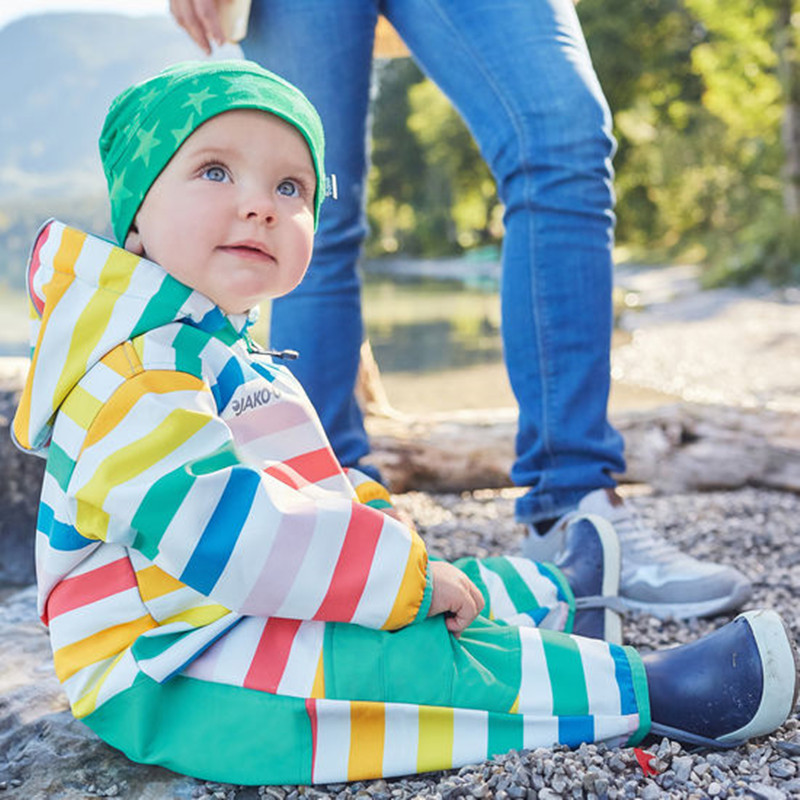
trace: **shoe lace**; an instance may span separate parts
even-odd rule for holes
[[[613,520],[613,524],[625,553],[637,561],[646,561],[663,563],[674,562],[687,558],[684,554],[653,529],[643,523],[639,517],[627,510],[620,510]]]

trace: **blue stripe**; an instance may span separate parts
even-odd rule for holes
[[[55,519],[54,510],[42,501],[40,504],[37,525],[37,529],[48,536],[50,545],[55,549],[65,551],[80,549],[95,542],[84,537],[72,526]]]
[[[270,382],[274,382],[275,376],[272,372],[269,367],[261,363],[255,361],[251,361],[250,365],[257,373]]]
[[[245,467],[235,467],[231,471],[224,491],[188,563],[180,576],[180,580],[195,589],[206,595],[210,593],[226,566],[237,541],[239,533],[248,517],[254,496],[260,485],[260,475]]]
[[[633,683],[631,667],[623,648],[617,645],[609,644],[609,651],[615,663],[615,675],[620,692],[621,712],[624,715],[638,713],[638,708]]]
[[[592,716],[566,716],[558,718],[559,733],[558,735],[560,744],[564,744],[570,747],[576,747],[585,742],[592,742],[595,740],[594,725],[594,720]]]
[[[241,384],[245,382],[241,366],[236,358],[232,356],[228,360],[224,367],[219,373],[217,377],[218,395],[218,407],[220,410],[225,408],[236,390]]]
[[[564,580],[563,576],[560,581],[558,576],[557,576],[555,571],[548,566],[548,564],[539,562],[534,562],[534,565],[542,576],[546,578],[555,586],[557,593],[557,600],[564,602],[568,602],[568,598],[561,585],[561,580]]]

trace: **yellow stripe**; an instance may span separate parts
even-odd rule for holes
[[[108,495],[114,487],[124,484],[138,476],[193,436],[209,423],[209,418],[201,413],[180,409],[170,413],[162,422],[146,436],[116,451],[101,462],[91,479],[77,492],[76,526],[81,533],[91,538],[106,539],[108,529],[101,516]]]
[[[188,609],[163,620],[161,624],[165,625],[177,622],[184,622],[196,628],[202,627],[216,621],[231,612],[224,606],[217,604],[212,605],[204,606]]]
[[[135,572],[141,598],[146,602],[172,592],[186,587],[186,585],[156,566],[152,565],[142,570]]]
[[[424,592],[427,563],[427,554],[424,543],[416,532],[411,531],[412,541],[401,585],[391,612],[382,628],[392,630],[405,626],[413,621],[421,605]]]
[[[101,362],[110,369],[126,379],[144,370],[136,350],[130,343],[126,341],[114,348],[101,358]]]
[[[519,706],[520,698],[518,694],[508,713],[514,714],[519,713]]]
[[[154,619],[148,614],[132,621],[113,626],[55,651],[54,656],[55,671],[59,680],[63,682],[84,667],[115,655],[129,646],[143,633],[158,626]]]
[[[64,228],[54,260],[55,272],[50,282],[43,287],[43,293],[46,299],[42,322],[33,355],[29,374],[30,378],[26,382],[14,422],[14,433],[21,445],[30,447],[32,443],[30,436],[30,414],[32,402],[33,381],[32,377],[36,371],[42,338],[47,327],[46,322],[53,313],[58,303],[74,280],[74,266],[86,238],[85,234],[70,228]],[[60,402],[61,398],[53,398],[54,402]]]
[[[383,703],[356,701],[350,703],[351,710],[350,729],[350,748],[348,768],[348,781],[365,779],[382,774],[385,731],[385,709]]]
[[[454,713],[452,708],[429,706],[419,706],[419,734],[417,754],[417,772],[424,772],[445,769],[449,769],[452,765],[452,757],[454,734]]]
[[[322,650],[319,657],[315,676],[310,695],[311,698],[325,698],[324,666],[324,660]]]
[[[114,248],[108,258],[99,276],[100,285],[108,283],[108,272],[120,277],[115,291],[96,291],[80,314],[75,324],[65,365],[53,395],[58,401],[72,386],[75,374],[83,374],[86,370],[90,354],[94,351],[109,324],[116,303],[121,295],[127,288],[139,257],[119,248]],[[87,331],[92,333],[87,337]]]
[[[87,430],[102,407],[102,402],[80,386],[76,386],[72,391],[62,406],[62,409],[66,415],[82,429]]]
[[[81,718],[95,711],[98,695],[104,683],[115,667],[126,653],[123,651],[114,658],[95,684],[94,687],[71,706],[73,714],[76,718]]]
[[[387,489],[379,483],[375,481],[367,481],[355,487],[355,492],[360,503],[365,504],[377,499],[385,500],[391,504],[391,498]]]
[[[162,394],[184,390],[208,391],[206,385],[199,379],[186,373],[167,371],[148,371],[140,373],[126,381],[114,394],[97,416],[83,444],[81,452],[99,441],[117,426],[143,396],[149,393]]]

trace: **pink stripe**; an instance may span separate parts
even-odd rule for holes
[[[241,607],[243,613],[263,616],[275,613],[291,589],[297,574],[300,569],[313,536],[316,523],[316,512],[310,501],[306,512],[285,514],[280,523],[267,559],[253,588]]]
[[[46,614],[48,619],[128,590],[137,586],[135,574],[127,558],[122,558],[90,571],[64,580],[53,589],[47,601]]]
[[[347,622],[351,620],[355,612],[367,581],[385,518],[382,513],[354,502],[350,523],[327,594],[314,618],[321,620]]]
[[[267,621],[260,641],[243,684],[244,687],[274,693],[276,692],[290,655],[292,645],[301,621],[276,618],[271,618]]]
[[[246,444],[253,440],[292,428],[310,421],[305,409],[298,404],[289,402],[282,402],[257,408],[241,416],[226,420],[234,435],[237,442],[241,444]]]

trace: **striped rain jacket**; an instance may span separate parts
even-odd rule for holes
[[[31,367],[12,431],[18,445],[48,458],[36,531],[40,618],[49,627],[56,671],[76,716],[132,758],[206,778],[243,783],[335,781],[452,767],[515,747],[600,739],[637,740],[648,728],[645,675],[635,652],[536,628],[569,628],[575,607],[571,592],[557,569],[519,559],[467,560],[461,565],[482,589],[493,621],[481,618],[459,641],[447,633],[441,618],[426,619],[431,592],[426,549],[417,533],[379,510],[389,498],[379,485],[339,466],[304,391],[289,372],[251,342],[247,316],[227,316],[207,298],[176,281],[154,263],[53,220],[39,232],[29,264],[33,351]]]

